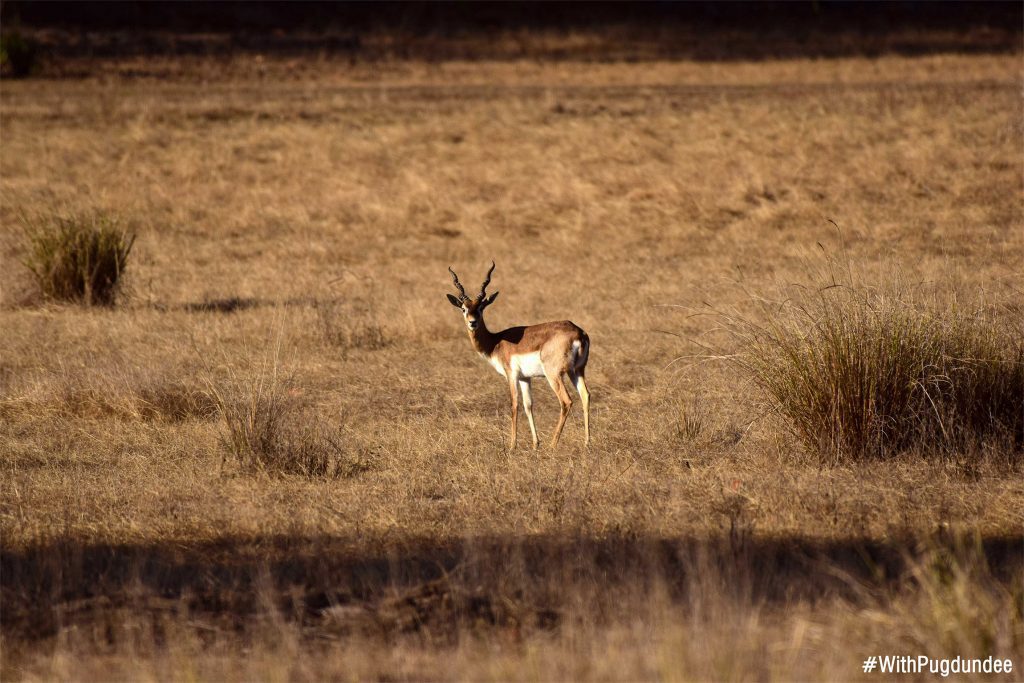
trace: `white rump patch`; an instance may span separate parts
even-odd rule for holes
[[[571,345],[570,358],[570,367],[575,370],[585,363],[585,359],[582,356],[582,343],[578,340],[574,340]]]

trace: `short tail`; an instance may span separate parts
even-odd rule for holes
[[[589,337],[585,332],[581,332],[580,338],[572,343],[572,353],[571,364],[576,374],[583,374],[589,357],[590,342]]]

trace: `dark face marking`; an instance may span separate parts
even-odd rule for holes
[[[463,302],[461,307],[468,328],[472,331],[477,329],[482,322],[482,313],[485,306],[482,302],[472,301],[467,302]]]

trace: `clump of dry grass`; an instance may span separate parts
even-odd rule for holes
[[[232,378],[229,383],[220,385],[208,380],[209,391],[227,428],[224,440],[225,456],[245,471],[325,477],[355,475],[369,467],[362,458],[348,453],[340,430],[329,426],[301,399],[302,391],[292,379],[282,374],[275,355],[247,379]]]
[[[103,213],[51,217],[47,219],[27,222],[26,231],[30,250],[24,262],[34,276],[43,296],[49,299],[78,302],[88,305],[112,305],[115,301],[135,238],[135,236],[120,228],[116,219]]]
[[[680,439],[687,443],[696,443],[707,438],[711,427],[711,412],[706,402],[697,396],[690,400],[680,401],[679,410],[677,432]]]
[[[330,472],[333,456],[342,449],[332,434],[323,433],[315,422],[313,426],[300,426],[295,402],[288,396],[275,379],[261,376],[253,381],[245,395],[229,399],[219,392],[214,395],[227,430],[225,441],[226,454],[245,470],[252,471],[305,474],[309,476],[325,475]]]
[[[896,288],[891,291],[859,285],[831,284],[821,288],[803,290],[772,313],[764,324],[730,318],[731,327],[747,345],[739,360],[808,449],[829,461],[887,456],[909,450],[939,454],[1007,438],[1018,448],[1024,441],[1024,344],[1005,321],[955,303],[949,306],[917,301],[909,289]]]

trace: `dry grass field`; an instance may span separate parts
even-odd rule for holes
[[[722,311],[756,319],[799,286],[825,286],[830,264],[855,286],[891,288],[950,307],[972,307],[1024,333],[1024,117],[1021,55],[947,55],[749,62],[349,62],[260,57],[109,62],[88,78],[4,80],[0,94],[0,508],[3,680],[639,679],[854,680],[867,655],[989,656],[1013,659],[1015,680],[1024,665],[1024,480],[1019,445],[990,443],[940,454],[917,449],[878,459],[823,462],[805,448],[730,355],[739,350]],[[593,445],[584,450],[578,400],[558,448],[532,451],[521,419],[518,450],[507,451],[507,392],[501,378],[472,352],[460,315],[446,302],[451,264],[468,288],[477,286],[494,258],[490,328],[569,318],[590,333]],[[100,211],[137,235],[117,305],[90,307],[40,300],[26,268],[25,221]],[[266,435],[273,466],[249,467],[253,453],[231,446],[231,425]],[[535,412],[544,444],[559,408],[549,389],[535,382]]]

